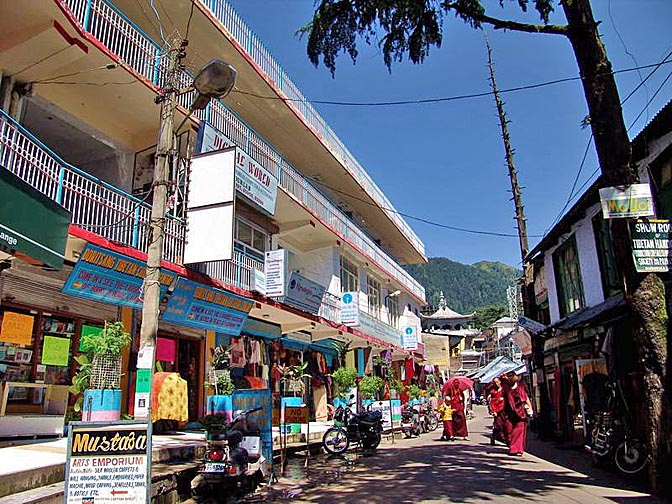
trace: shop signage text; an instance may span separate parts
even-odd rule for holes
[[[248,200],[268,214],[275,215],[278,182],[277,178],[238,147],[235,158],[235,176],[236,190]],[[203,121],[199,135],[200,153],[232,147],[237,147],[233,141]]]
[[[300,407],[285,406],[284,411],[284,424],[307,424],[309,421],[309,411],[307,407],[303,406],[304,407],[298,406]]]
[[[634,184],[623,188],[615,187],[603,188],[599,190],[602,210],[604,219],[619,218],[624,218],[654,216],[653,203],[650,187],[648,184]]]
[[[354,327],[359,326],[360,322],[359,315],[359,292],[346,292],[342,295],[341,310],[341,320],[344,325],[350,327]]]
[[[248,317],[245,322],[241,331],[251,335],[269,338],[281,338],[281,326]]]
[[[404,350],[418,350],[418,343],[417,326],[406,326],[402,328],[401,339],[401,345]]]
[[[66,504],[89,502],[100,504],[108,504],[126,502],[147,502],[149,483],[149,462],[151,455],[151,435],[148,431],[148,423],[121,422],[103,425],[75,422],[70,424],[66,464],[65,495]]]
[[[671,223],[669,220],[649,220],[645,222],[631,222],[630,225],[632,241],[632,250],[633,258],[637,272],[668,272],[672,263],[672,241],[670,237]]]
[[[33,316],[7,311],[5,311],[2,317],[2,323],[0,331],[0,341],[13,344],[26,345],[30,345],[32,341],[32,337],[34,321]]]
[[[284,297],[286,288],[286,275],[287,253],[285,249],[276,249],[278,250],[266,251],[265,254],[264,271],[265,277],[265,288],[267,297]]]
[[[306,278],[295,272],[291,273],[286,295],[282,301],[286,304],[308,312],[314,315],[318,314],[326,288],[321,285]]]
[[[360,325],[359,330],[376,338],[392,345],[399,346],[401,341],[401,332],[365,312],[360,311],[359,317],[360,321]]]
[[[254,305],[253,301],[222,290],[206,286],[180,277],[170,298],[162,318],[168,322],[214,331],[236,336],[240,334],[243,325],[247,318],[249,312]]]
[[[87,244],[62,289],[63,293],[91,299],[100,302],[142,309],[141,293],[146,270],[146,264],[138,260],[93,245]],[[160,276],[160,294],[163,298],[176,276],[173,272],[162,270]]]

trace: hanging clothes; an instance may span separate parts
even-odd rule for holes
[[[241,368],[245,367],[246,362],[245,353],[245,347],[244,338],[232,338],[232,343],[230,365],[233,368]]]

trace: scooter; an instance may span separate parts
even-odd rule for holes
[[[226,502],[237,499],[255,491],[259,484],[265,480],[264,467],[265,458],[261,454],[261,442],[260,431],[257,425],[247,418],[262,409],[262,407],[244,411],[237,411],[232,421],[227,424],[213,424],[208,427],[208,439],[203,461],[199,467],[198,474],[191,482],[191,486],[193,501],[198,503],[211,502]]]

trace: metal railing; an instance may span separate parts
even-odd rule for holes
[[[278,178],[281,187],[337,232],[341,238],[353,244],[369,257],[391,276],[418,297],[424,300],[425,293],[424,288],[378,246],[339,209],[314,187],[271,146],[220,101],[212,100],[207,111],[197,111],[196,116],[203,121],[208,116],[208,122]],[[68,7],[82,27],[106,45],[109,50],[142,75],[160,87],[166,74],[162,48],[138,28],[107,0],[60,0]],[[222,18],[227,19],[235,33],[242,36],[246,28],[235,11],[222,8],[217,11]],[[184,88],[192,78],[185,70],[179,77],[179,85]],[[191,93],[180,96],[180,104],[187,109],[192,99]],[[304,103],[306,114],[313,110],[309,104]],[[257,39],[250,32],[249,45]],[[272,59],[264,48],[264,60]],[[207,7],[214,8],[219,0],[215,0]],[[119,53],[129,55],[130,60],[123,59]],[[128,46],[143,48],[132,52]]]
[[[89,174],[65,162],[4,112],[0,109],[0,166],[10,171],[39,191],[71,212],[72,224],[111,240],[146,252],[151,211],[150,205]],[[185,234],[184,224],[181,220],[168,216],[165,227],[164,248],[164,259],[174,263],[181,263],[184,248]]]
[[[335,153],[340,157],[343,164],[365,190],[380,206],[387,215],[399,228],[416,249],[424,256],[425,248],[423,243],[404,219],[398,214],[389,200],[343,143],[314,108],[280,65],[272,56],[255,34],[244,22],[227,0],[198,0],[210,10],[223,26],[271,79],[276,85],[277,89],[287,96],[289,104],[294,107],[315,130]]]
[[[234,249],[232,259],[224,261],[213,261],[205,263],[199,263],[194,269],[209,276],[220,280],[229,285],[235,285],[246,290],[252,290],[254,282],[254,269],[264,271],[264,263]]]

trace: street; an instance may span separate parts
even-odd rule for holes
[[[440,430],[411,439],[384,440],[375,454],[359,455],[351,451],[346,459],[318,457],[310,461],[308,470],[304,471],[301,463],[291,464],[286,475],[264,495],[255,496],[249,501],[260,502],[322,502],[334,504],[358,502],[403,503],[473,502],[512,503],[517,502],[589,503],[626,502],[660,502],[655,498],[633,490],[636,484],[604,469],[592,468],[586,455],[567,450],[562,454],[566,461],[554,463],[543,458],[546,452],[556,457],[562,450],[553,450],[552,444],[536,442],[534,434],[530,434],[530,449],[538,455],[527,453],[521,458],[508,456],[504,445],[490,446],[488,437],[491,418],[483,407],[477,407],[475,419],[469,422],[470,441],[439,442]]]

